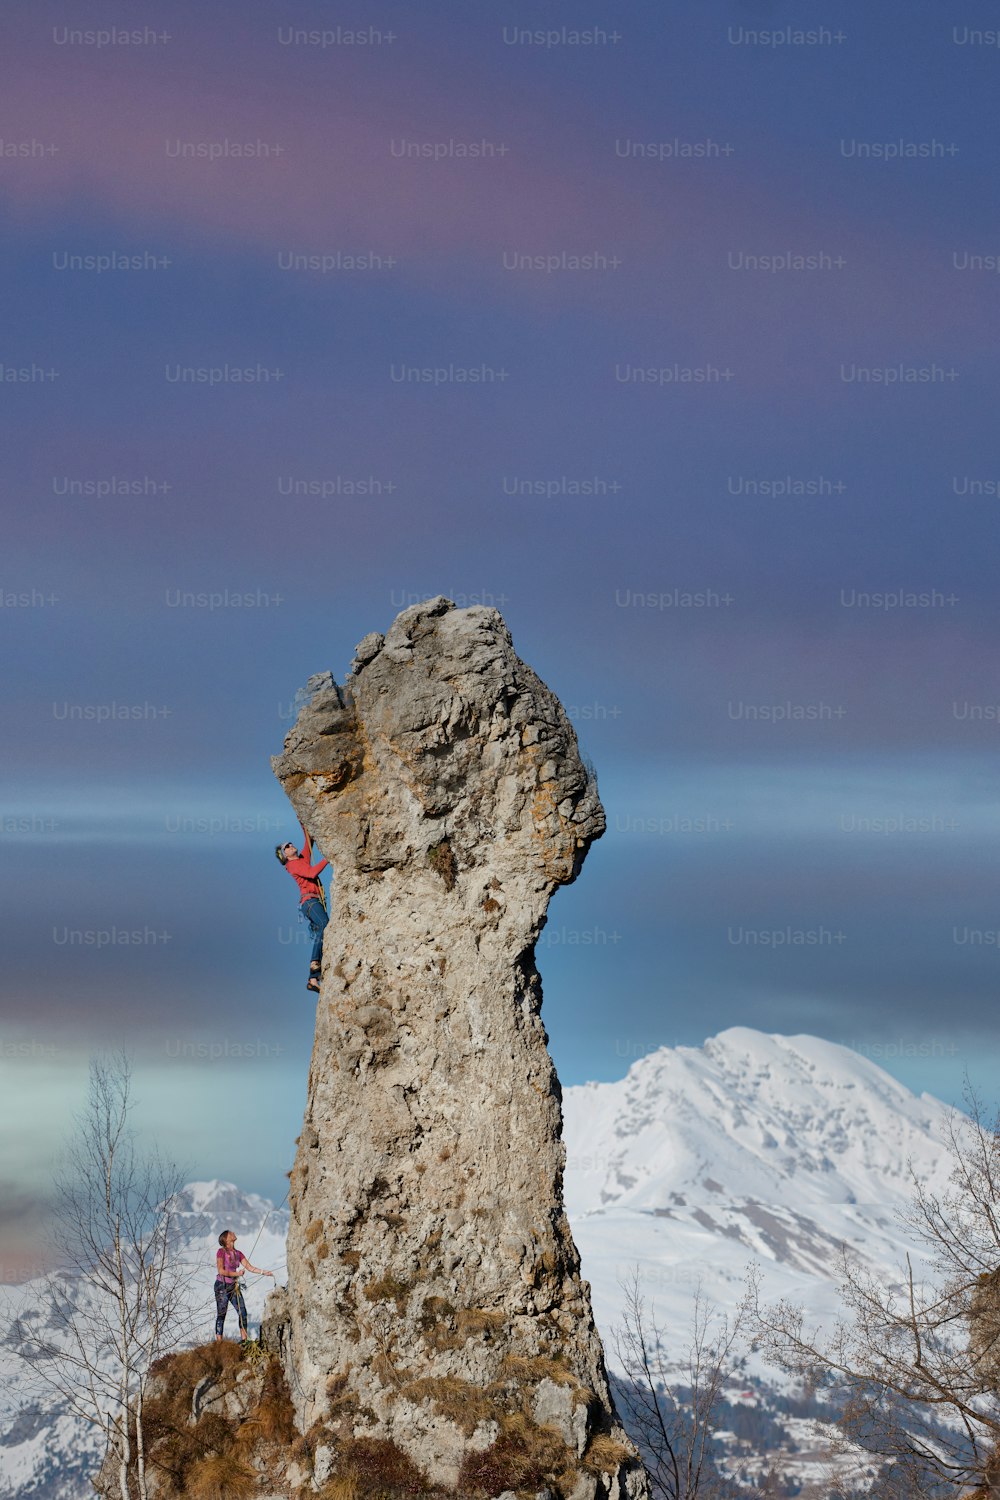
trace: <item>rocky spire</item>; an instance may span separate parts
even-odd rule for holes
[[[342,1472],[420,1474],[427,1487],[478,1495],[539,1491],[576,1500],[648,1496],[647,1481],[613,1408],[599,1336],[563,1205],[560,1088],[547,1048],[534,950],[554,888],[572,881],[606,822],[593,775],[582,761],[572,727],[558,699],[516,655],[502,616],[490,608],[457,609],[441,596],[400,613],[387,634],[365,636],[343,688],[327,674],[311,679],[309,698],[272,765],[298,815],[331,865],[330,912],[304,1122],[291,1179],[287,1289],[270,1297],[264,1335],[279,1349],[317,1483]]]

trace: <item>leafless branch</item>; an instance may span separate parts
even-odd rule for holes
[[[36,1382],[57,1396],[65,1410],[100,1429],[106,1436],[122,1499],[129,1500],[128,1477],[134,1432],[138,1457],[143,1457],[142,1394],[153,1361],[189,1334],[185,1294],[192,1274],[176,1254],[176,1197],[183,1183],[178,1170],[154,1152],[139,1152],[131,1123],[132,1095],[130,1060],[124,1053],[92,1061],[86,1107],[76,1121],[57,1180],[52,1240],[58,1255],[58,1268],[43,1279],[32,1306],[21,1310],[7,1333],[7,1346],[28,1365]],[[139,1500],[145,1500],[145,1467],[140,1461],[137,1473]]]

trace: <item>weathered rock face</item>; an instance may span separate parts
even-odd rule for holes
[[[547,1050],[534,948],[554,888],[575,879],[590,843],[605,830],[603,809],[562,705],[517,655],[500,614],[484,607],[459,610],[441,597],[402,612],[386,635],[365,637],[343,689],[328,676],[311,679],[312,695],[272,764],[297,813],[332,866],[330,912],[304,1123],[291,1180],[288,1289],[269,1298],[264,1336],[280,1349],[301,1430],[312,1433],[316,1482],[322,1482],[353,1442],[393,1443],[434,1488],[486,1495],[544,1489],[577,1499],[647,1496],[647,1480],[612,1408],[601,1346],[563,1206],[560,1089]]]
[[[971,1296],[969,1350],[972,1357],[973,1368],[983,1390],[1000,1390],[1000,1267],[991,1272],[981,1274]]]

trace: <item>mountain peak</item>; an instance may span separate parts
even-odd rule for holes
[[[712,1180],[719,1194],[733,1201],[783,1202],[793,1181],[797,1202],[855,1203],[884,1201],[887,1185],[907,1182],[910,1158],[925,1173],[937,1169],[949,1108],[928,1094],[918,1098],[878,1066],[844,1046],[807,1035],[785,1036],[734,1026],[698,1047],[665,1047],[636,1061],[621,1082],[565,1090],[566,1133],[579,1154],[567,1163],[567,1200],[572,1212],[595,1211],[613,1204],[654,1211],[669,1210],[672,1198]]]
[[[179,1190],[174,1199],[174,1210],[183,1222],[188,1235],[213,1233],[218,1234],[230,1228],[241,1236],[258,1231],[265,1220],[270,1220],[273,1228],[287,1229],[288,1209],[277,1209],[270,1200],[253,1193],[248,1193],[230,1181],[214,1179],[206,1181],[192,1181]]]

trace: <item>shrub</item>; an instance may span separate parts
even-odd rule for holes
[[[443,837],[438,843],[432,845],[428,848],[427,855],[428,864],[440,875],[447,889],[452,890],[456,884],[457,868],[454,852],[447,837]]]
[[[427,1495],[430,1488],[425,1478],[405,1453],[390,1440],[367,1437],[360,1437],[336,1444],[336,1473],[321,1493],[324,1500],[355,1500],[355,1496],[364,1496],[366,1500],[383,1495],[394,1496]]]
[[[573,1456],[556,1429],[535,1424],[522,1413],[502,1416],[500,1433],[495,1443],[482,1453],[467,1453],[461,1468],[458,1487],[460,1492],[483,1491],[492,1496],[506,1490],[538,1489],[551,1479],[561,1488],[558,1480],[573,1466]]]

